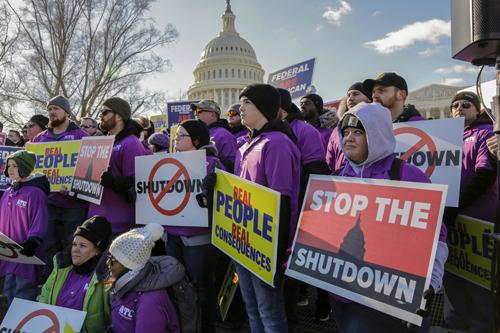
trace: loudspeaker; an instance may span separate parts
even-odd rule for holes
[[[476,65],[495,65],[497,55],[500,55],[500,1],[496,0],[450,0],[451,8],[452,57],[455,59],[466,61]]]

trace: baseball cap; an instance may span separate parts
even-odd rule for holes
[[[194,103],[190,105],[192,110],[194,111],[198,108],[202,109],[206,111],[216,112],[219,116],[221,113],[221,111],[219,106],[215,101],[211,100],[202,100],[197,103]]]
[[[367,92],[372,92],[375,85],[390,86],[394,86],[402,90],[408,91],[408,87],[406,82],[404,78],[393,72],[386,72],[378,75],[376,79],[370,79],[364,80],[363,85],[363,89]]]

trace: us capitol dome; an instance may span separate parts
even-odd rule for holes
[[[240,91],[246,86],[253,83],[263,83],[264,71],[258,61],[254,49],[246,40],[241,37],[235,28],[235,16],[231,9],[230,0],[226,0],[226,8],[222,18],[222,31],[204,47],[200,60],[193,72],[195,81],[188,89],[187,95],[189,100],[213,99],[219,104],[223,115],[231,104],[238,103]]]

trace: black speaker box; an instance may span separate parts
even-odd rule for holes
[[[500,0],[450,0],[451,4],[451,21],[452,43],[452,57],[458,60],[466,61],[476,65],[495,65],[497,55],[500,55]]]

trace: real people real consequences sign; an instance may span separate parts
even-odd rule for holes
[[[429,286],[446,195],[446,185],[414,183],[410,182],[311,175],[286,273],[290,276],[338,295],[417,325],[421,324],[421,317],[416,314],[417,309],[426,307],[422,295]]]

